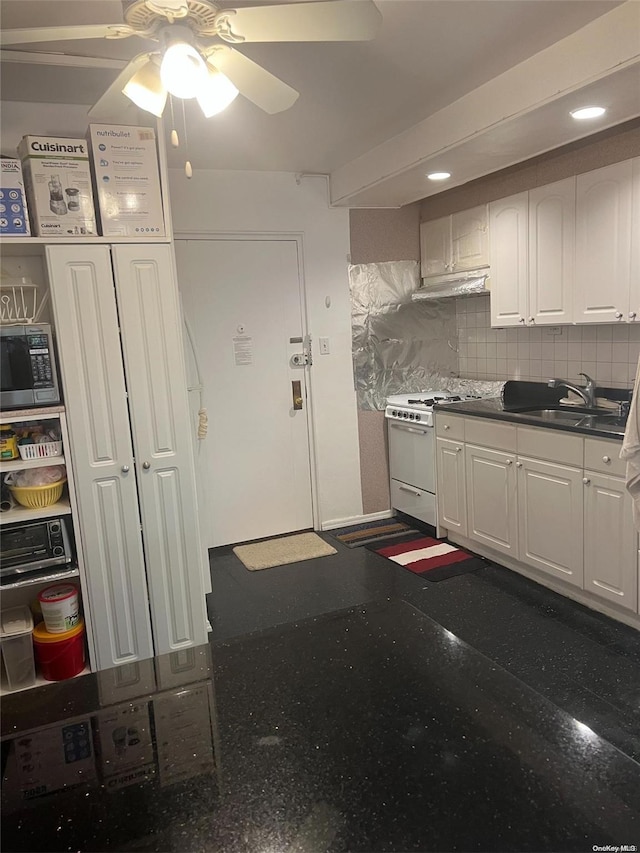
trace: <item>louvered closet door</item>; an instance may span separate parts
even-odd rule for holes
[[[167,245],[131,245],[112,247],[139,490],[155,650],[158,655],[207,641],[205,602],[202,581],[202,562],[204,555],[199,532],[194,471],[190,436],[191,422],[189,417],[178,292],[175,282],[172,249]]]
[[[60,358],[84,553],[88,582],[89,605],[95,637],[97,662],[100,669],[153,656],[153,649],[132,447],[110,255],[108,246],[48,246],[47,258],[58,348]]]

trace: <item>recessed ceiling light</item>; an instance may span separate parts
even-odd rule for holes
[[[436,181],[445,180],[451,177],[451,174],[448,172],[443,171],[439,172],[435,172],[427,174],[427,178],[431,180]]]
[[[605,108],[596,106],[591,106],[574,110],[570,113],[573,118],[578,120],[591,119],[602,116],[606,112]]]

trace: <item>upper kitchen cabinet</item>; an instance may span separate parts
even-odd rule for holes
[[[640,309],[636,294],[632,307],[630,294],[631,288],[632,189],[633,161],[628,160],[577,176],[576,261],[576,282],[574,306],[574,321],[580,323],[600,323],[636,320]],[[634,290],[639,289],[635,275]]]
[[[493,326],[535,325],[571,323],[572,299],[574,276],[575,208],[575,177],[494,202],[490,206],[491,250],[491,321]]]
[[[489,204],[489,215],[491,239],[490,248],[491,290],[491,326],[510,326],[525,325],[528,306],[528,271],[527,267],[528,249],[528,193],[524,192]]]
[[[421,276],[425,277],[470,271],[485,267],[489,264],[487,205],[482,205],[435,220],[422,223],[420,227],[421,243]]]

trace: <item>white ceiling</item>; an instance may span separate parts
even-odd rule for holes
[[[470,93],[482,91],[489,106],[493,81],[509,81],[505,73],[534,56],[539,63],[530,67],[545,69],[544,51],[565,43],[580,54],[588,43],[569,39],[578,30],[600,27],[600,40],[607,37],[606,23],[618,6],[633,7],[632,26],[640,55],[640,1],[631,0],[624,4],[618,0],[375,0],[384,18],[380,32],[373,42],[358,43],[249,44],[238,49],[299,90],[300,98],[290,110],[270,117],[241,96],[221,115],[205,121],[187,101],[190,158],[195,168],[276,170],[334,174],[344,192],[332,193],[341,205],[396,206],[446,188],[424,182],[424,166],[436,154],[424,140],[394,159],[396,140],[399,154],[411,133],[442,116],[446,122],[448,108]],[[581,80],[557,88],[553,98],[553,73],[547,82],[548,95],[526,106],[521,116],[504,116],[489,127],[478,119],[476,132],[448,140],[448,167],[460,183],[605,127],[607,123],[577,128],[574,122],[563,122],[549,134],[550,125],[572,102],[568,96],[594,86],[593,95],[625,103],[609,112],[608,125],[640,115],[640,64],[629,61],[632,45],[617,68],[615,55],[595,72],[584,66]],[[6,61],[2,63],[1,100],[91,105],[117,75],[117,69],[55,67]],[[1,0],[2,28],[90,23],[116,23],[122,21],[122,4],[113,0]],[[124,60],[142,51],[149,43],[132,38],[121,41],[102,40],[33,45],[15,48]],[[258,2],[225,2],[221,6],[254,5]],[[474,140],[477,148],[470,159],[469,144]],[[174,166],[181,162],[172,152]]]

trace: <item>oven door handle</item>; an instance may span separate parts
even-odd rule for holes
[[[392,422],[392,427],[405,431],[418,434],[425,435],[429,432],[429,428],[423,429],[419,429],[401,424]]]

